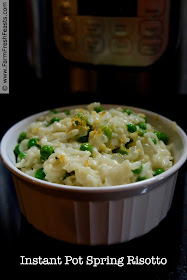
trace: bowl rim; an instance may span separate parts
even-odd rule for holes
[[[41,115],[48,113],[50,109],[42,112],[31,115],[21,120],[9,128],[2,138],[0,145],[0,156],[5,166],[15,175],[19,177],[25,181],[32,183],[34,185],[41,187],[45,189],[62,191],[88,193],[96,193],[100,192],[105,193],[122,191],[139,190],[164,180],[172,175],[178,171],[180,167],[184,164],[187,158],[187,136],[181,127],[177,125],[177,131],[181,138],[183,145],[184,152],[176,163],[169,169],[163,173],[151,178],[141,181],[128,184],[117,185],[113,186],[90,187],[74,186],[64,185],[56,183],[47,182],[33,177],[21,171],[17,168],[15,166],[10,160],[6,152],[6,142],[9,134],[24,122],[28,121]],[[143,109],[138,107],[134,107],[126,105],[116,104],[100,104],[105,108],[118,108],[116,107],[126,108],[127,107],[132,110],[139,113],[150,114],[153,116],[158,117],[163,120],[170,123],[173,122],[169,118],[149,110]],[[89,104],[81,104],[79,105],[64,106],[62,107],[56,108],[57,111],[63,109],[71,109],[85,107]]]

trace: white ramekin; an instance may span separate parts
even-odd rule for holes
[[[128,106],[131,110],[146,114],[149,122],[154,125],[156,129],[164,131],[169,135],[170,142],[174,143],[174,151],[175,163],[172,168],[161,174],[153,178],[131,184],[96,188],[84,187],[76,187],[61,185],[40,180],[27,175],[20,171],[14,166],[15,162],[14,149],[16,145],[19,134],[27,129],[28,125],[36,119],[36,117],[47,112],[39,113],[20,121],[8,130],[2,139],[0,150],[2,160],[12,174],[21,212],[34,227],[47,235],[60,240],[72,243],[93,245],[110,244],[124,242],[143,235],[151,230],[159,224],[162,219],[166,216],[171,205],[177,177],[178,170],[185,163],[187,156],[187,136],[179,126],[175,126],[171,120],[152,112],[145,110]],[[107,109],[112,107],[125,106],[118,105],[101,105]],[[85,105],[67,107],[62,109],[71,109],[77,107],[85,107]]]

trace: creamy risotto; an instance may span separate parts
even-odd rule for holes
[[[173,158],[171,152],[172,144],[168,144],[168,137],[164,132],[156,130],[152,125],[148,123],[145,115],[141,113],[136,113],[127,108],[112,108],[107,110],[103,109],[100,103],[96,102],[88,105],[86,109],[82,108],[67,110],[60,110],[53,109],[46,114],[38,117],[35,122],[31,123],[26,132],[21,133],[14,151],[16,158],[16,167],[25,173],[36,178],[59,184],[75,186],[92,187],[109,186],[127,184],[147,179],[160,174],[170,168],[173,164]]]

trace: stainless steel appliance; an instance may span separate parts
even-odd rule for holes
[[[141,96],[145,96],[149,94],[159,93],[172,94],[177,92],[178,82],[178,64],[180,53],[180,7],[181,1],[167,0],[136,0],[126,1],[118,0],[114,1],[84,0],[40,0],[36,1],[32,0],[28,0],[29,12],[35,19],[30,24],[33,36],[31,40],[33,48],[32,52],[36,58],[30,60],[35,62],[35,67],[39,76],[44,76],[53,77],[56,83],[69,93],[95,93],[96,95],[112,93],[123,95],[133,94]]]
[[[74,62],[87,63],[101,65],[130,66],[148,66],[154,63],[162,56],[168,45],[169,34],[170,0],[138,0],[124,1],[118,0],[114,2],[94,0],[89,1],[83,0],[53,0],[53,15],[55,42],[61,54],[67,59]]]

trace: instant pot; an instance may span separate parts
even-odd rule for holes
[[[180,18],[181,1],[167,0],[136,0],[126,1],[118,0],[114,1],[84,0],[27,0],[28,22],[29,26],[28,39],[28,54],[30,63],[35,70],[37,76],[43,79],[52,80],[56,87],[71,96],[79,93],[86,94],[95,94],[96,98],[102,95],[107,96],[113,93],[117,96],[127,98],[131,95],[143,96],[154,95],[170,96],[176,93],[178,85],[180,46],[181,37]]]

